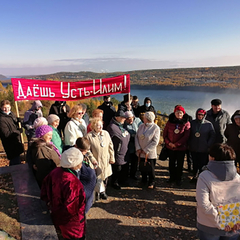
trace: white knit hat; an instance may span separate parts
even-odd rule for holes
[[[50,114],[47,118],[48,124],[50,124],[50,125],[55,121],[61,119],[55,114]]]
[[[149,111],[147,112],[146,112],[144,116],[145,116],[146,119],[150,122],[154,122],[155,118],[155,114],[153,112]]]
[[[83,159],[83,155],[80,150],[75,147],[72,147],[62,153],[60,163],[61,167],[66,168],[72,168],[82,163]]]

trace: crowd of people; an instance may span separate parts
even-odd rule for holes
[[[92,111],[91,117],[87,113],[87,105],[78,103],[71,108],[64,101],[57,101],[51,106],[48,117],[44,118],[41,109],[43,104],[39,101],[34,101],[31,108],[26,112],[22,123],[28,140],[27,163],[34,174],[41,191],[41,197],[47,204],[51,212],[54,225],[61,230],[64,239],[85,239],[86,214],[94,202],[100,199],[107,199],[107,187],[109,186],[117,190],[129,185],[129,178],[141,187],[145,186],[149,189],[155,189],[155,167],[157,158],[157,149],[160,139],[160,128],[157,124],[157,114],[150,98],[146,97],[142,106],[140,106],[138,97],[126,94],[116,110],[111,101],[111,96],[104,96],[102,105]],[[233,233],[240,229],[240,220],[232,220],[231,224],[226,225],[227,220],[221,222],[218,207],[228,204],[240,205],[240,192],[237,191],[240,177],[237,172],[237,168],[240,164],[240,110],[236,111],[231,118],[227,111],[222,109],[222,103],[220,99],[212,99],[211,104],[211,109],[207,111],[202,108],[196,109],[196,115],[194,119],[187,114],[183,106],[177,104],[169,117],[163,132],[163,138],[169,161],[169,173],[168,184],[182,185],[182,179],[184,160],[187,154],[189,168],[192,168],[193,176],[190,182],[197,183],[197,217],[199,235],[200,239],[228,239],[235,240],[238,235]],[[11,106],[9,100],[2,100],[0,107],[0,137],[11,166],[20,163],[20,155],[24,150],[20,137],[23,130],[18,123],[22,121],[11,112]],[[139,165],[141,176],[140,183],[137,182],[138,178],[137,170]]]

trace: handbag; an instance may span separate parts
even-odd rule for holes
[[[139,167],[139,171],[142,172],[146,172],[144,173],[148,172],[151,172],[152,170],[152,166],[150,162],[149,163],[147,159],[148,155],[148,154],[145,155],[145,159],[143,162],[140,158],[140,154],[138,157]]]
[[[240,223],[240,202],[235,202],[237,203],[232,203],[218,206],[217,209],[218,209],[219,221],[219,222],[220,227],[223,231],[226,226],[230,226],[232,228],[236,223]]]
[[[165,161],[166,159],[167,161],[168,156],[169,158],[168,150],[165,144],[161,146],[163,147],[162,148],[161,151],[159,155],[159,160]]]

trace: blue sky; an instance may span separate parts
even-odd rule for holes
[[[240,65],[240,16],[239,12],[240,2],[233,0],[229,1],[181,0],[164,1],[160,0],[123,0],[119,1],[105,0],[52,0],[32,1],[26,0],[1,0],[0,27],[0,74],[9,76],[35,74],[44,74],[62,71],[92,71],[97,72],[106,71],[110,72],[117,71],[126,71],[144,69],[150,69],[211,66],[225,66]]]

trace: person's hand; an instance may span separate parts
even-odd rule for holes
[[[167,144],[172,148],[176,148],[176,145],[172,143]]]
[[[143,150],[139,149],[136,151],[138,157],[142,152],[142,151]]]
[[[65,113],[66,111],[66,106],[63,106],[62,109]]]
[[[23,133],[23,128],[20,128],[18,129],[20,133]]]
[[[224,231],[228,232],[233,230],[231,228],[228,224],[226,227],[225,225]]]
[[[235,233],[237,231],[240,230],[240,223],[238,223],[234,225],[232,229]]]
[[[146,155],[145,151],[142,150],[142,154]]]

